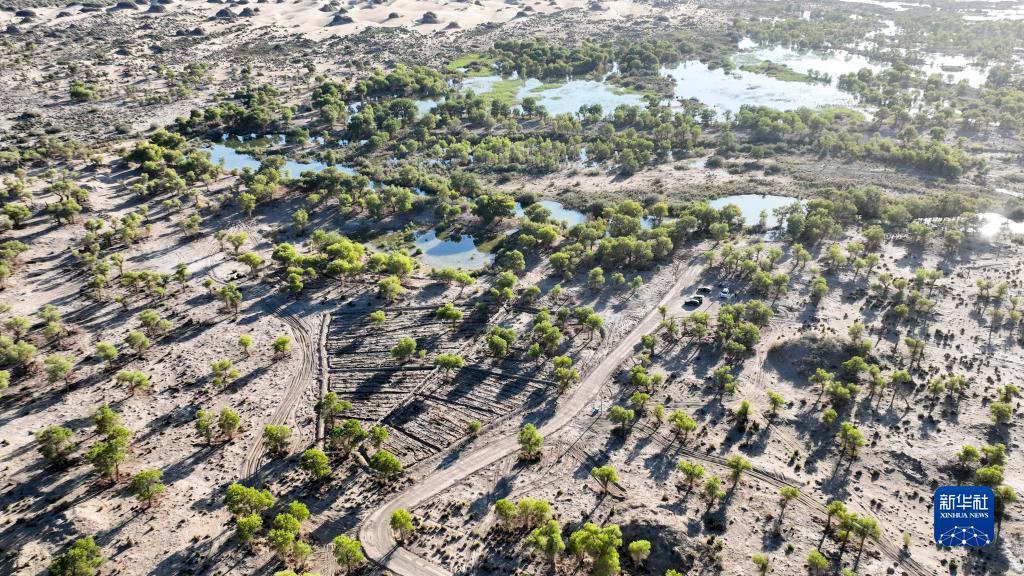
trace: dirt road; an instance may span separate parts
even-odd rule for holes
[[[397,545],[389,525],[391,513],[400,508],[411,509],[432,498],[463,479],[519,449],[517,434],[508,434],[461,456],[447,467],[436,469],[426,475],[416,484],[397,495],[370,514],[361,527],[359,536],[368,559],[401,576],[452,576],[448,570]],[[608,352],[602,361],[581,380],[579,384],[560,400],[555,412],[546,422],[536,422],[543,436],[550,436],[572,421],[600,390],[602,385],[617,372],[624,361],[631,357],[642,336],[655,330],[661,321],[661,316],[656,306],[650,310],[630,333]],[[667,305],[670,311],[677,312],[682,302],[689,294],[682,289],[691,287],[698,278],[703,266],[697,264],[698,258],[693,258],[659,304]]]

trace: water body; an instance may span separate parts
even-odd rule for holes
[[[987,81],[988,72],[991,66],[976,66],[972,59],[962,55],[928,54],[924,56],[925,63],[917,67],[929,75],[937,74],[950,83],[957,83],[965,79],[968,84],[974,87],[979,87]]]
[[[490,75],[488,76],[476,76],[463,79],[462,84],[463,91],[472,91],[477,95],[483,95],[494,91],[498,83],[504,79],[498,75]],[[507,79],[511,80],[518,80],[518,75],[515,73]]]
[[[746,225],[750,226],[759,224],[761,211],[767,211],[767,217],[766,226],[771,227],[779,226],[779,222],[773,213],[774,209],[802,202],[798,199],[784,196],[770,195],[742,194],[744,195],[734,195],[718,198],[707,203],[713,208],[720,209],[729,204],[737,205],[740,209]]]
[[[756,64],[766,60],[787,66],[796,72],[806,74],[811,70],[828,73],[832,76],[831,86],[837,87],[839,75],[855,73],[866,67],[876,73],[886,69],[890,66],[885,63],[873,62],[864,56],[841,50],[800,52],[783,46],[767,47],[757,47],[753,41],[746,39],[739,45],[744,51],[733,57],[737,65]],[[976,66],[972,59],[962,55],[934,54],[923,54],[924,63],[915,66],[927,75],[938,74],[947,82],[955,83],[965,79],[971,86],[978,87],[985,83],[990,66]]]
[[[883,66],[872,62],[866,57],[841,50],[822,52],[815,51],[801,52],[781,46],[766,48],[758,48],[738,54],[734,58],[736,65],[756,64],[766,60],[779,64],[783,64],[798,73],[805,74],[812,70],[827,73],[832,76],[831,86],[837,86],[838,78],[841,74],[855,73],[864,68],[870,69],[876,72],[882,70]],[[789,82],[789,84],[804,84]]]
[[[586,222],[590,218],[582,212],[568,208],[556,201],[546,200],[541,200],[536,203],[548,209],[551,213],[551,218],[555,221],[565,222],[570,227]],[[524,209],[517,201],[516,206],[516,217],[522,217],[524,214]]]
[[[414,243],[422,253],[419,257],[422,262],[433,268],[458,268],[466,270],[473,270],[483,268],[491,264],[494,259],[493,255],[479,250],[472,235],[453,236],[442,239],[437,237],[436,231],[431,230],[426,232],[417,234]]]
[[[931,7],[927,4],[923,4],[906,2],[875,0],[841,0],[839,1],[850,3],[865,4],[877,6],[899,12],[908,10],[912,8],[926,8]]]
[[[214,144],[207,149],[210,154],[212,163],[223,163],[225,169],[232,170],[241,170],[248,168],[253,171],[258,170],[261,162],[251,155],[237,150],[228,144],[223,142]],[[298,178],[304,170],[318,172],[330,166],[346,174],[355,175],[356,171],[349,166],[341,165],[331,165],[316,161],[301,162],[293,159],[287,159],[281,170],[293,178]],[[284,136],[265,136],[270,143],[282,144]],[[251,142],[247,138],[246,142]]]
[[[801,107],[816,108],[832,106],[854,107],[856,102],[853,96],[827,84],[783,81],[767,76],[740,70],[729,72],[719,69],[712,70],[699,61],[689,61],[672,68],[663,68],[661,73],[675,79],[675,97],[685,99],[694,98],[721,113],[726,111],[738,113],[742,105],[767,106],[781,110],[793,110]]]
[[[555,87],[540,89],[542,82],[535,79],[528,79],[516,95],[520,101],[527,97],[533,97],[553,115],[568,113],[574,114],[583,106],[601,105],[604,113],[608,114],[621,105],[641,106],[644,100],[640,94],[626,92],[604,81],[586,80],[572,80]]]
[[[988,212],[978,214],[982,224],[979,227],[979,234],[987,238],[993,238],[997,236],[1005,225],[1009,232],[1013,234],[1024,234],[1024,222],[1017,222],[997,213]]]

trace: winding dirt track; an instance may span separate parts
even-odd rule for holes
[[[278,312],[275,314],[288,325],[295,340],[293,349],[297,348],[302,356],[299,367],[290,378],[284,395],[270,419],[262,424],[284,425],[292,419],[297,405],[307,384],[313,379],[314,357],[320,342],[312,343],[308,327],[302,320],[292,314]],[[265,447],[261,433],[252,445],[243,463],[241,474],[243,479],[253,480],[258,471],[265,453]]]
[[[304,388],[313,378],[313,371],[315,360],[319,353],[319,332],[315,343],[310,335],[310,329],[304,321],[293,314],[284,311],[286,304],[269,311],[288,325],[294,339],[293,350],[297,348],[302,356],[298,369],[291,375],[283,397],[269,420],[260,424],[260,429],[267,424],[282,425],[292,420],[299,400],[301,399]],[[242,464],[240,478],[252,484],[265,454],[265,446],[261,432],[250,448]],[[270,288],[260,284],[256,294],[249,294],[250,298],[260,298],[270,293]],[[219,284],[227,284],[228,280],[220,276],[214,268],[207,276]],[[298,442],[298,438],[293,436],[292,443]]]
[[[400,508],[411,509],[432,498],[470,475],[519,450],[517,435],[513,433],[495,440],[459,457],[451,464],[428,473],[415,485],[396,495],[370,514],[361,526],[359,535],[367,557],[376,564],[402,576],[452,576],[448,570],[397,545],[389,525],[391,513]],[[550,436],[572,421],[600,390],[603,383],[616,373],[624,361],[631,357],[642,336],[656,329],[661,319],[656,305],[614,348],[610,349],[599,364],[566,396],[561,399],[553,415],[545,422],[537,422],[541,435]],[[685,297],[681,290],[696,281],[703,266],[691,263],[679,277],[659,303],[666,305],[671,309],[679,306]]]

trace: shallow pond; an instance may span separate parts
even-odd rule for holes
[[[740,208],[745,224],[750,226],[759,224],[762,211],[767,211],[767,219],[766,224],[769,228],[777,226],[779,222],[773,213],[773,209],[784,207],[801,201],[798,199],[784,196],[770,195],[742,194],[744,195],[734,195],[718,198],[707,203],[713,208],[720,209],[729,204],[734,204]]]
[[[582,212],[568,208],[556,201],[546,200],[542,200],[535,203],[549,209],[552,220],[564,222],[570,227],[586,222],[588,220],[588,216]],[[517,201],[516,206],[516,217],[522,217],[524,214],[524,209]]]
[[[223,162],[224,168],[228,170],[241,170],[248,168],[253,171],[258,170],[261,162],[249,154],[238,150],[225,142],[214,144],[206,149],[210,153],[212,162],[216,164]],[[297,178],[305,171],[313,171],[318,172],[326,168],[330,165],[317,161],[302,162],[291,159],[287,159],[281,171],[288,173],[292,178]],[[264,137],[268,143],[280,145],[284,142],[284,136],[277,135]],[[332,165],[338,170],[347,174],[355,175],[356,171],[350,167],[342,165]],[[246,142],[253,142],[247,138]]]
[[[739,66],[759,63],[766,60],[786,66],[798,73],[806,74],[812,70],[828,73],[832,78],[831,83],[833,87],[838,86],[839,75],[855,73],[864,68],[869,69],[876,73],[890,67],[885,63],[874,62],[863,56],[842,50],[801,52],[783,46],[767,47],[758,47],[747,38],[739,44],[742,51],[734,56],[734,62]],[[971,86],[979,87],[986,81],[990,66],[979,66],[974,64],[973,59],[960,55],[931,53],[920,55],[924,62],[915,66],[927,75],[938,74],[943,80],[954,84],[965,79]]]
[[[479,250],[475,244],[474,238],[470,235],[452,236],[444,238],[438,238],[435,229],[426,232],[417,234],[414,244],[422,253],[419,257],[421,261],[432,268],[444,268],[448,267],[469,270],[479,269],[490,265],[494,259],[493,255]]]
[[[926,8],[931,6],[924,4],[908,2],[877,0],[841,0],[839,1],[850,3],[874,5],[899,12],[908,10],[912,8]]]
[[[798,73],[805,74],[812,70],[827,73],[832,76],[831,86],[837,85],[839,76],[843,74],[855,73],[864,68],[868,68],[875,72],[882,70],[883,66],[872,62],[866,57],[841,50],[824,52],[814,51],[801,52],[781,46],[774,47],[759,47],[737,54],[734,58],[734,62],[739,66],[750,64],[756,64],[766,60],[779,64],[783,64]],[[788,82],[799,86],[805,83],[793,82]]]
[[[1024,234],[1024,222],[1017,222],[997,213],[987,212],[979,214],[981,224],[978,230],[980,235],[989,238],[993,238],[998,235],[1002,227],[1005,225],[1010,233],[1015,234]]]
[[[854,107],[856,103],[853,96],[827,84],[783,81],[764,75],[738,70],[728,73],[721,68],[713,70],[699,61],[688,61],[672,68],[663,68],[661,73],[675,79],[675,97],[684,99],[693,98],[721,112],[737,113],[743,105],[767,106],[782,110],[790,110],[802,107],[814,108],[830,106]]]
[[[543,83],[535,79],[528,79],[516,95],[520,101],[527,97],[532,97],[552,115],[568,113],[574,114],[583,106],[601,105],[604,113],[608,114],[621,105],[643,106],[643,99],[641,95],[624,91],[620,88],[603,81],[587,80],[572,80],[557,86],[543,88]]]
[[[643,105],[643,99],[640,94],[628,92],[605,81],[579,79],[556,83],[546,84],[537,79],[520,80],[515,74],[505,79],[497,75],[470,77],[462,80],[462,90],[471,91],[478,95],[485,95],[495,93],[514,93],[514,99],[519,102],[528,97],[533,98],[552,115],[567,113],[574,114],[583,106],[601,105],[606,115],[620,105]],[[419,106],[426,107],[428,102],[423,101]]]

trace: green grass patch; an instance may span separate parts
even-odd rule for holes
[[[478,53],[470,53],[459,57],[449,62],[445,67],[445,71],[453,74],[461,72],[464,76],[470,77],[485,76],[493,74],[495,61],[493,57]]]
[[[772,77],[782,81],[812,83],[816,81],[808,75],[797,72],[785,65],[772,62],[768,60],[765,60],[760,62],[741,65],[740,69],[747,72],[760,74]]]
[[[533,93],[538,93],[546,90],[559,88],[565,84],[564,82],[545,82],[533,88],[528,92]]]
[[[505,236],[501,234],[495,234],[494,236],[489,238],[478,244],[475,244],[475,247],[478,251],[486,253],[493,253],[498,246],[505,238]]]
[[[494,84],[490,91],[479,95],[488,100],[498,100],[509,105],[515,105],[518,101],[518,93],[524,84],[524,80],[514,79],[502,79]]]

